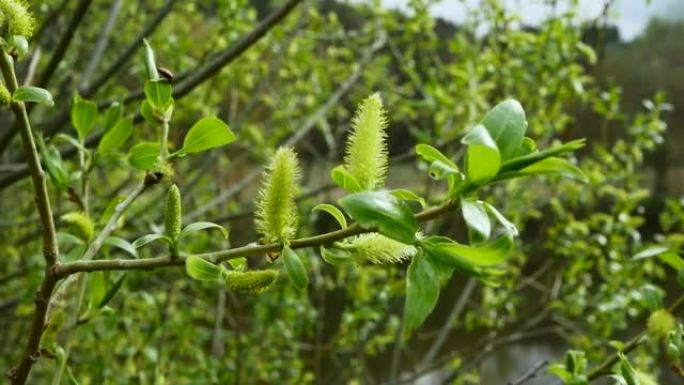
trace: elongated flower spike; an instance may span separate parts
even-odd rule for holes
[[[267,290],[276,280],[279,274],[277,270],[257,270],[255,271],[238,272],[236,271],[225,271],[223,275],[227,287],[235,292],[248,293],[261,293]]]
[[[0,12],[2,15],[0,21],[9,25],[8,30],[10,35],[15,35],[22,36],[27,39],[30,39],[33,34],[35,26],[35,20],[31,12],[29,11],[27,2],[22,0],[0,0]]]
[[[386,139],[387,115],[383,107],[382,100],[378,93],[374,93],[361,102],[352,121],[352,130],[347,141],[345,160],[345,167],[349,173],[353,175],[363,190],[367,191],[374,190],[384,185],[388,162],[388,155]]]
[[[341,244],[343,249],[347,251],[357,262],[368,261],[377,264],[387,264],[400,263],[409,259],[417,253],[417,249],[413,246],[402,243],[389,238],[377,233],[368,233],[356,236],[349,241]]]
[[[297,156],[291,147],[281,147],[276,152],[262,177],[262,185],[256,203],[255,225],[258,231],[264,236],[264,240],[268,242],[276,242],[286,245],[295,237],[298,227],[298,215],[295,197],[299,191],[299,182],[300,176]]]
[[[164,215],[165,225],[165,234],[173,240],[177,239],[181,232],[182,212],[180,192],[177,186],[175,184],[170,187],[168,191]]]

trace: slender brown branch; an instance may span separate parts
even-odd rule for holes
[[[55,268],[56,275],[60,278],[81,272],[112,270],[149,270],[157,268],[184,265],[185,257],[158,257],[132,260],[128,259],[106,260],[82,260],[63,263]],[[363,228],[357,224],[353,224],[346,228],[314,236],[296,239],[291,242],[290,247],[294,249],[325,245],[356,235],[376,231],[372,228]],[[197,256],[215,263],[232,259],[243,257],[263,255],[270,252],[278,252],[283,246],[274,242],[266,245],[250,244],[240,247],[197,255]],[[415,215],[418,221],[427,221],[454,210],[456,204],[452,201],[448,201],[440,205],[426,209]]]
[[[515,380],[508,382],[507,385],[521,385],[535,378],[539,373],[543,369],[549,364],[549,360],[542,360],[526,371],[522,376]]]
[[[10,370],[8,374],[14,385],[25,383],[32,366],[38,356],[40,341],[43,331],[48,303],[57,280],[53,272],[53,268],[58,261],[59,251],[56,236],[56,232],[48,193],[45,173],[42,168],[33,136],[25,105],[20,102],[12,102],[11,105],[21,137],[35,192],[35,200],[39,213],[42,229],[43,256],[46,262],[45,273],[42,283],[35,297],[35,310],[25,351],[18,366]],[[10,93],[14,93],[18,87],[18,83],[15,73],[13,59],[3,50],[0,54],[0,67],[7,87]]]

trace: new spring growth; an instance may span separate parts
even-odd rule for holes
[[[258,232],[262,234],[267,242],[276,242],[286,245],[296,236],[298,224],[298,215],[295,197],[299,191],[299,169],[297,157],[293,149],[286,147],[281,147],[276,152],[267,168],[262,176],[262,185],[258,195],[256,204],[255,225]]]
[[[368,97],[360,103],[355,116],[352,120],[352,130],[347,141],[346,155],[344,159],[346,171],[353,175],[363,190],[368,191],[384,186],[388,162],[388,154],[386,141],[387,115],[383,107],[380,95],[376,93]]]
[[[61,216],[61,220],[68,225],[73,235],[86,242],[88,242],[93,238],[94,234],[94,225],[92,221],[88,216],[81,212],[71,212]]]
[[[676,319],[668,310],[664,309],[660,309],[653,312],[650,316],[648,320],[648,329],[651,333],[659,338],[665,338],[669,335],[670,331],[674,330],[677,325]]]
[[[341,248],[347,251],[356,261],[361,262],[366,260],[376,264],[383,264],[400,263],[414,256],[417,252],[417,248],[394,240],[377,233],[369,233],[356,236],[348,242],[340,244]]]
[[[11,102],[12,97],[5,85],[0,83],[0,105],[9,105]]]
[[[0,24],[8,23],[8,31],[10,36],[19,35],[17,36],[22,36],[28,40],[32,37],[35,26],[35,20],[28,8],[28,2],[21,0],[0,0]]]
[[[175,184],[170,187],[168,191],[164,215],[165,225],[165,234],[175,242],[180,234],[181,230],[181,222],[182,212],[180,191]]]
[[[261,293],[267,290],[276,280],[278,276],[278,271],[274,270],[263,270],[240,272],[227,270],[222,274],[226,285],[232,291],[244,293]]]
[[[145,70],[147,79],[152,80],[159,80],[159,75],[156,64],[155,57],[154,53],[150,45],[147,40],[148,39],[143,39],[144,47],[144,56]]]

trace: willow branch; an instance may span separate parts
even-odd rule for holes
[[[167,256],[132,260],[128,259],[104,260],[82,260],[63,263],[55,268],[56,275],[60,278],[81,272],[86,272],[112,270],[150,270],[158,268],[184,265],[185,257],[165,257]],[[356,223],[342,229],[309,237],[292,240],[289,247],[296,249],[326,245],[352,236],[377,231],[373,228],[363,228]],[[196,256],[215,263],[242,257],[257,256],[272,252],[276,252],[282,249],[282,245],[277,243],[264,244],[266,245],[250,244],[235,248],[195,255]],[[415,215],[416,219],[420,222],[428,221],[454,210],[455,206],[455,201],[448,201],[443,204],[426,209]]]
[[[33,136],[25,105],[20,102],[12,102],[11,107],[16,119],[16,123],[21,136],[25,154],[32,179],[35,193],[35,200],[41,220],[43,253],[46,264],[45,274],[40,287],[34,299],[35,309],[25,351],[18,366],[10,370],[8,375],[14,385],[25,383],[32,366],[38,356],[39,345],[43,330],[48,303],[55,286],[57,279],[52,270],[58,261],[59,252],[54,222],[48,193],[45,173],[42,168]],[[10,93],[14,93],[18,87],[13,60],[8,54],[3,51],[0,54],[0,67],[7,87]]]

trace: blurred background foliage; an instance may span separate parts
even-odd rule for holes
[[[48,333],[49,350],[74,341],[63,383],[94,384],[391,384],[406,383],[495,384],[511,380],[541,360],[558,360],[568,348],[585,350],[592,361],[614,351],[612,340],[623,340],[643,328],[648,312],[644,291],[662,293],[669,300],[678,289],[672,273],[654,260],[636,261],[631,257],[646,246],[684,233],[684,130],[684,21],[652,19],[643,33],[627,43],[621,39],[608,0],[603,13],[592,19],[579,18],[577,2],[547,1],[548,17],[537,25],[525,25],[517,14],[495,0],[481,0],[457,26],[428,12],[435,0],[410,0],[406,14],[374,2],[305,1],[261,40],[216,75],[178,100],[169,141],[179,145],[189,126],[201,116],[218,114],[240,138],[233,146],[177,162],[173,179],[181,188],[187,222],[200,219],[218,222],[231,229],[230,242],[208,234],[196,237],[185,248],[195,252],[253,243],[252,206],[261,167],[278,144],[294,144],[302,159],[305,192],[300,201],[304,236],[336,228],[326,215],[310,214],[313,205],[342,195],[329,183],[328,172],[341,159],[345,133],[356,104],[375,90],[381,93],[389,113],[391,162],[388,187],[412,188],[433,203],[446,193],[443,185],[431,179],[411,150],[416,143],[430,143],[458,159],[462,154],[459,137],[496,103],[512,96],[526,108],[530,135],[542,146],[587,136],[589,145],[576,156],[590,183],[552,178],[518,181],[489,188],[492,202],[523,231],[501,287],[491,289],[457,274],[443,291],[436,310],[419,330],[405,340],[401,334],[405,265],[332,267],[323,263],[315,249],[306,253],[313,284],[302,294],[283,281],[262,295],[242,295],[189,279],[181,268],[127,273],[123,288],[103,313],[82,318],[78,326]],[[139,35],[160,19],[149,38],[160,65],[174,73],[174,82],[183,82],[197,67],[232,45],[283,1],[216,0],[212,1],[138,0],[83,1],[45,0],[32,5],[41,26],[19,71],[53,92],[56,108],[36,107],[31,115],[35,127],[49,139],[59,132],[73,132],[68,120],[69,100],[76,91],[106,107],[112,100],[125,102],[127,115],[137,113],[137,104],[130,101],[145,79]],[[29,181],[21,177],[22,155],[16,139],[10,136],[11,114],[0,113],[0,251],[0,366],[8,369],[17,358],[28,328],[33,292],[42,276],[38,221],[32,199],[28,199]],[[95,217],[142,175],[113,155],[93,174],[92,209]],[[117,236],[132,240],[161,226],[164,188],[147,192],[126,216]],[[674,383],[653,343],[640,347],[634,365],[668,383]],[[41,77],[81,6],[86,10],[68,50],[49,80]],[[454,217],[435,221],[429,225],[457,239],[467,238],[465,225]],[[57,359],[40,359],[32,375],[33,383],[50,383]],[[75,209],[67,192],[54,190],[51,195],[57,215]],[[143,122],[134,128],[135,140],[154,138],[154,128]],[[67,168],[74,173],[78,167],[67,151],[63,156]],[[124,273],[105,273],[110,286]],[[249,260],[254,267],[269,264],[264,257]],[[133,55],[119,64],[118,60],[130,45]],[[551,384],[555,381],[541,375],[536,384]],[[102,259],[122,252],[105,248]],[[163,248],[140,250],[150,257]]]

